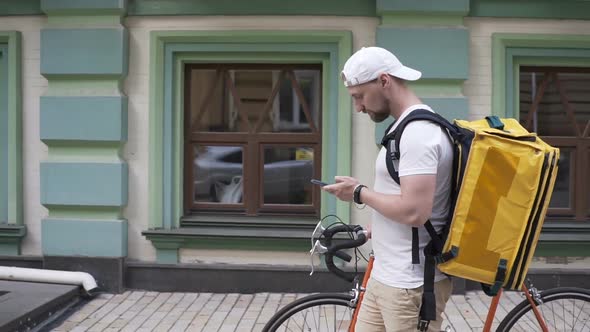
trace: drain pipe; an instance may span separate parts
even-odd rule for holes
[[[19,281],[44,282],[49,283],[70,284],[81,285],[85,291],[85,295],[92,297],[93,296],[100,291],[94,278],[89,273],[83,272],[77,272],[54,270],[27,268],[11,267],[0,266],[0,279]]]

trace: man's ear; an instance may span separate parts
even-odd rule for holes
[[[391,77],[387,74],[383,73],[379,75],[379,82],[382,87],[387,87],[391,82],[390,83]]]

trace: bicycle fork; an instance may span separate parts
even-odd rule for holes
[[[355,327],[363,297],[364,297],[364,292],[366,288],[368,280],[370,276],[372,269],[375,256],[371,255],[368,263],[367,268],[360,286],[358,297],[358,301],[355,303],[356,305],[348,332],[355,332]]]
[[[529,289],[523,282],[521,289],[524,293],[531,306],[537,321],[541,328],[542,332],[549,332],[548,328],[542,316],[537,307],[537,304],[542,304],[540,294],[536,288],[532,286]],[[500,289],[497,294],[497,295],[492,298],[492,302],[489,309],[484,326],[483,332],[490,332],[500,298],[502,294],[502,289]]]
[[[543,332],[548,332],[548,328],[542,316],[537,307],[537,303],[542,303],[540,299],[540,295],[535,287],[531,287],[530,290],[526,287],[524,282],[521,288],[525,294],[532,307],[534,314]]]

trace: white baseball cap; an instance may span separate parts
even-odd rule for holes
[[[352,55],[345,64],[341,73],[341,77],[346,87],[355,86],[369,82],[377,78],[380,74],[385,73],[405,80],[412,81],[418,80],[421,76],[421,72],[405,66],[398,60],[396,56],[386,49],[378,47],[363,47]]]

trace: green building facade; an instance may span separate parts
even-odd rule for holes
[[[490,0],[408,1],[396,0],[253,1],[123,0],[22,0],[0,2],[0,261],[4,264],[91,272],[104,288],[119,293],[123,288],[216,290],[231,286],[235,290],[280,290],[282,286],[242,279],[269,276],[299,275],[301,284],[307,283],[309,237],[319,219],[334,214],[346,223],[367,224],[372,213],[335,200],[307,182],[312,176],[329,182],[336,175],[351,175],[371,185],[379,143],[387,123],[376,124],[354,113],[349,95],[338,77],[346,59],[360,47],[377,45],[393,51],[404,64],[423,71],[423,78],[411,85],[423,101],[448,118],[476,119],[489,115],[513,117],[562,150],[561,169],[536,254],[536,263],[581,264],[590,254],[590,54],[590,1],[518,1]],[[321,283],[326,273],[320,272],[315,282]],[[227,278],[212,277],[221,270]]]

